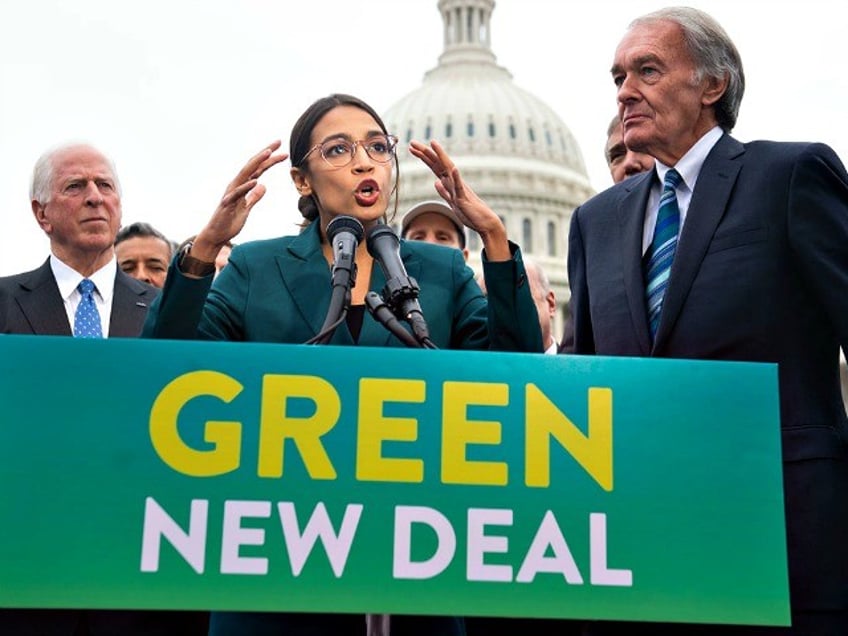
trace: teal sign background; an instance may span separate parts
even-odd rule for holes
[[[788,625],[789,613],[783,513],[776,366],[760,364],[496,353],[113,339],[94,341],[55,337],[3,336],[0,340],[0,607],[69,607],[323,611],[495,615]],[[293,444],[287,441],[282,478],[257,477],[262,380],[266,374],[319,376],[331,384],[342,400],[340,420],[322,440],[338,476],[333,480],[311,480]],[[207,369],[234,377],[244,388],[229,404],[211,396],[194,399],[180,413],[179,432],[188,445],[205,451],[204,423],[209,420],[242,422],[242,450],[238,470],[215,477],[192,477],[173,470],[155,453],[148,428],[151,408],[161,390],[179,375]],[[524,485],[525,385],[534,385],[585,433],[589,387],[612,389],[614,488],[606,492],[557,441],[551,441],[551,483],[546,489]],[[367,482],[355,480],[359,385],[361,377],[426,381],[425,402],[387,402],[383,416],[418,419],[416,441],[383,443],[383,457],[422,458],[425,476],[421,483]],[[507,406],[470,406],[467,419],[501,422],[501,444],[468,446],[467,459],[508,464],[506,486],[444,484],[441,480],[442,391],[444,381],[507,384]],[[584,582],[568,583],[561,574],[541,573],[530,583],[466,580],[468,509],[512,510],[512,525],[487,525],[486,534],[507,541],[508,549],[485,555],[486,564],[511,566],[514,580],[546,512],[551,511]],[[396,505],[431,507],[449,520],[456,537],[456,554],[441,574],[424,580],[395,579],[391,576]],[[343,574],[335,577],[323,547],[316,545],[298,575],[293,574],[276,506],[293,501],[301,530],[318,502],[323,502],[337,532],[347,504],[364,506]],[[146,498],[151,498],[187,531],[192,499],[209,501],[204,573],[200,574],[163,538],[158,572],[140,571]],[[225,501],[271,501],[271,516],[242,519],[242,527],[265,531],[260,545],[242,545],[238,556],[267,558],[268,574],[224,574],[220,572]],[[594,513],[605,514],[607,567],[632,571],[632,586],[594,585],[590,579],[589,517]],[[426,560],[437,548],[433,530],[416,525],[411,535],[413,559]],[[290,413],[307,418],[316,407],[307,401],[291,400]]]

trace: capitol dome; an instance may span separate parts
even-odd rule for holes
[[[459,167],[466,182],[504,219],[509,236],[546,271],[561,307],[555,331],[559,337],[568,294],[566,260],[568,226],[573,209],[593,195],[580,149],[569,129],[553,109],[531,93],[514,84],[511,72],[499,65],[491,47],[490,21],[495,0],[439,0],[438,8],[442,16],[444,49],[436,67],[425,73],[422,85],[393,104],[382,116],[388,128],[397,135],[405,148],[411,140],[439,140]],[[424,164],[403,150],[400,154],[400,214],[417,203],[434,198],[433,175]],[[479,238],[471,235],[469,265],[480,272]]]

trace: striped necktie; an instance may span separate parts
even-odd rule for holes
[[[669,169],[665,176],[663,191],[661,196],[653,239],[648,254],[648,262],[646,274],[646,295],[650,333],[653,341],[658,328],[664,295],[667,287],[678,238],[680,219],[676,190],[682,179],[677,170]]]
[[[102,338],[102,330],[100,317],[93,294],[96,288],[94,283],[89,279],[83,279],[78,286],[81,297],[75,315],[73,333],[74,337],[83,338]]]

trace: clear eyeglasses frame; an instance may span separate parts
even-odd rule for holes
[[[304,156],[303,163],[314,151],[319,150],[321,156],[326,163],[333,167],[343,167],[351,163],[357,152],[357,148],[361,146],[365,151],[369,158],[378,163],[384,164],[390,162],[395,155],[398,139],[395,135],[375,135],[367,139],[355,141],[341,137],[331,139],[315,145]]]

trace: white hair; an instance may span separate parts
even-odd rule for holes
[[[30,186],[30,200],[43,205],[49,202],[52,191],[55,167],[54,162],[56,155],[72,149],[87,148],[101,155],[108,166],[115,184],[116,191],[121,197],[121,188],[114,163],[110,158],[89,143],[70,142],[51,148],[39,157],[34,166]]]

